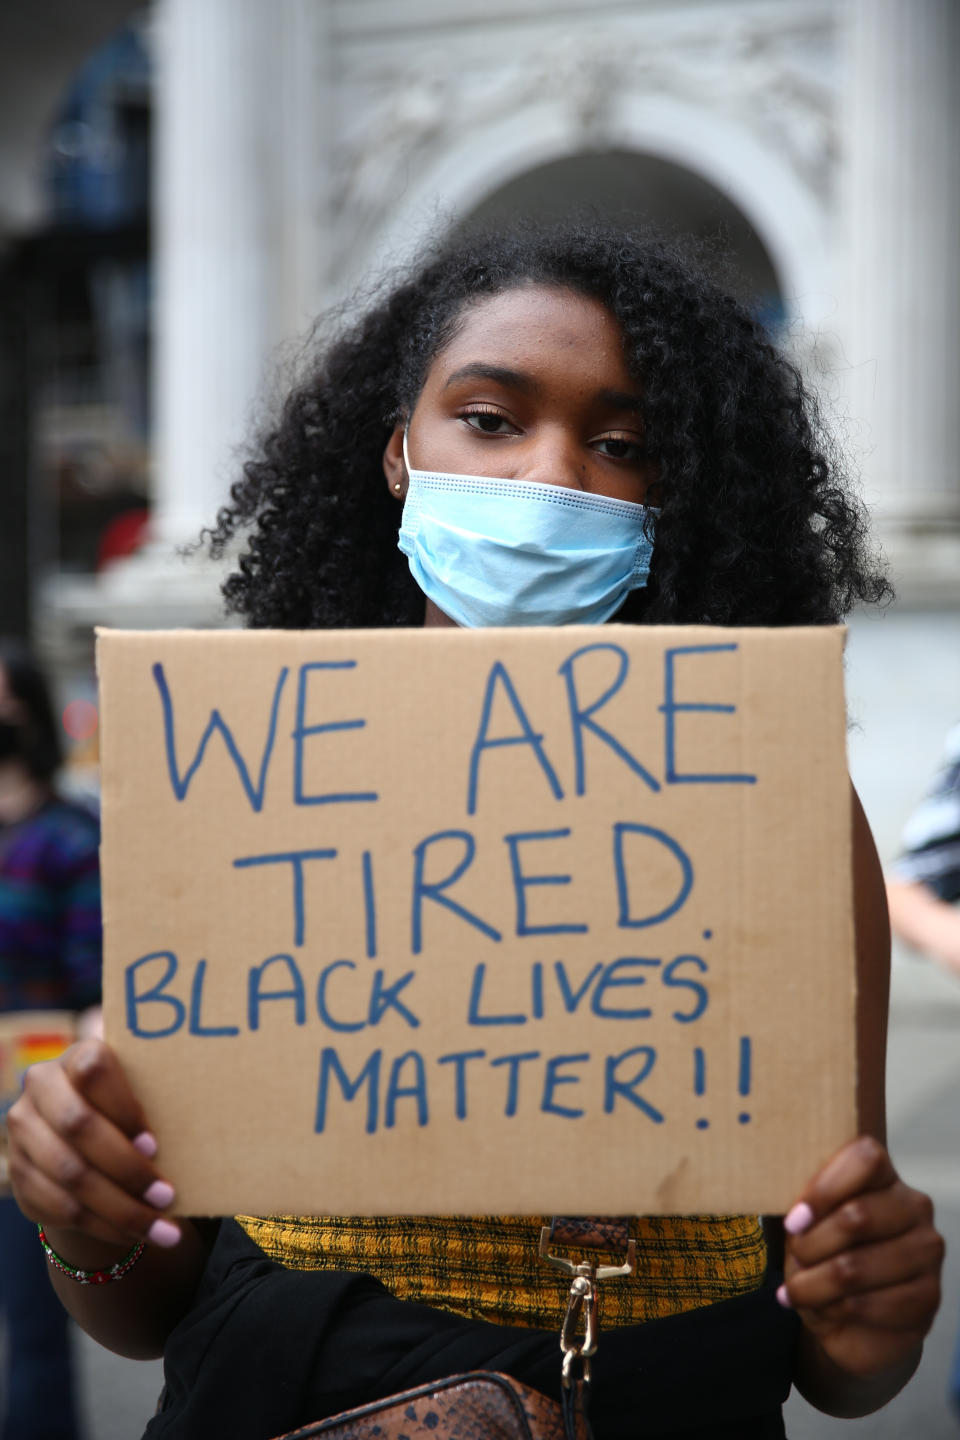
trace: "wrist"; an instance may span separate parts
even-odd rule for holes
[[[51,1244],[42,1226],[38,1224],[38,1237],[49,1264],[71,1282],[83,1285],[101,1285],[121,1280],[136,1265],[143,1255],[146,1246],[144,1241],[137,1241],[115,1262],[108,1266],[82,1267],[73,1265],[60,1254]]]
[[[872,1413],[886,1405],[909,1381],[919,1365],[923,1349],[922,1341],[917,1342],[905,1358],[872,1374],[862,1374],[848,1370],[835,1361],[817,1337],[804,1327],[801,1331],[795,1377],[796,1387],[811,1404],[823,1412],[837,1418],[858,1418]]]
[[[100,1240],[76,1229],[43,1224],[43,1230],[47,1243],[68,1266],[83,1270],[107,1269],[118,1262],[131,1248],[135,1242],[131,1239],[128,1243],[114,1243]]]

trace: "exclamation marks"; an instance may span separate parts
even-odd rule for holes
[[[694,1047],[694,1092],[696,1096],[701,1097],[705,1094],[706,1086],[706,1060],[705,1051],[700,1047]],[[701,1130],[709,1129],[709,1120],[702,1117],[696,1120],[696,1127]]]
[[[751,1092],[752,1066],[752,1049],[750,1037],[741,1037],[740,1042],[738,1088],[740,1096],[745,1100]],[[740,1124],[746,1124],[750,1122],[752,1116],[744,1110],[739,1113],[738,1119]]]
[[[739,1096],[744,1100],[751,1095],[752,1081],[752,1043],[750,1037],[741,1037],[739,1042],[738,1075],[737,1087]],[[695,1047],[693,1052],[694,1084],[694,1093],[699,1099],[706,1094],[707,1067],[705,1050],[701,1047]],[[705,1130],[711,1125],[708,1119],[702,1116],[695,1121],[696,1129]],[[741,1110],[738,1115],[739,1124],[750,1123],[752,1116],[745,1110]]]

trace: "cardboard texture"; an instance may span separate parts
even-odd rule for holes
[[[589,1214],[782,1211],[832,1151],[856,1133],[850,831],[840,628],[780,631],[610,626],[543,630],[340,632],[100,633],[98,655],[102,700],[106,1028],[145,1107],[182,1212]]]

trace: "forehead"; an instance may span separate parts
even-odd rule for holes
[[[622,384],[627,376],[622,338],[616,319],[600,300],[560,287],[526,284],[471,303],[462,315],[456,333],[434,363],[448,371],[469,360],[492,359],[521,368],[539,367],[553,363],[587,365]]]

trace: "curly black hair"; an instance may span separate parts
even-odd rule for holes
[[[644,391],[645,450],[659,465],[660,510],[648,587],[632,592],[615,619],[633,622],[771,625],[835,623],[856,601],[878,602],[892,593],[867,544],[865,516],[819,423],[817,406],[796,368],[777,350],[756,320],[669,244],[592,220],[548,227],[528,225],[484,235],[471,233],[436,243],[413,269],[380,289],[381,298],[330,342],[286,400],[277,423],[268,429],[208,535],[214,555],[244,526],[252,526],[246,551],[223,587],[228,606],[254,626],[283,628],[409,626],[422,624],[424,601],[397,547],[399,508],[388,492],[382,472],[382,454],[397,419],[410,414],[428,371],[470,306],[525,282],[564,287],[604,303],[620,325],[628,367]]]

